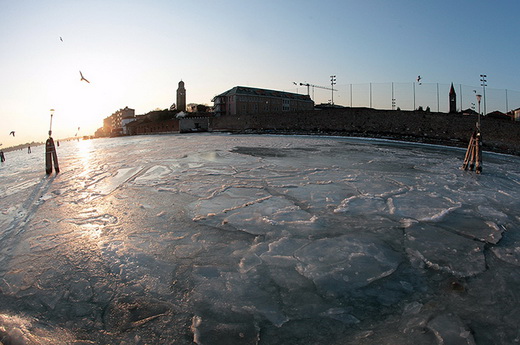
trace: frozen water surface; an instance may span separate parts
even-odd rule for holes
[[[191,135],[145,136],[61,143],[58,152],[62,173],[47,177],[44,172],[43,147],[6,154],[8,160],[0,166],[0,341],[6,344],[469,344],[512,344],[520,342],[520,215],[520,158],[484,153],[484,174],[460,171],[465,150],[385,141],[337,138],[195,134]]]

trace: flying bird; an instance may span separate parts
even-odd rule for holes
[[[81,77],[80,81],[84,81],[88,83],[90,83],[86,78],[85,79],[81,71],[79,71]]]
[[[12,134],[14,138],[15,136],[15,131],[11,131],[10,134],[11,136]]]
[[[61,36],[60,37],[60,41],[63,42],[63,40]]]

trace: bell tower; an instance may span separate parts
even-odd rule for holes
[[[457,112],[456,103],[456,95],[453,84],[452,82],[449,94],[449,113],[455,113]]]
[[[184,86],[184,82],[182,80],[178,83],[177,96],[177,110],[182,111],[186,111],[186,90]]]

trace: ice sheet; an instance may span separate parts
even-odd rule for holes
[[[33,148],[31,155],[21,151],[7,154],[7,161],[0,166],[0,336],[14,343],[31,343],[198,344],[436,344],[440,343],[511,344],[519,340],[520,262],[520,159],[485,152],[483,175],[460,171],[465,150],[376,140],[315,137],[196,134],[143,136],[63,142],[58,149],[61,173],[45,176],[43,147]]]

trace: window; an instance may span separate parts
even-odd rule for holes
[[[283,99],[282,108],[283,111],[289,111],[290,109],[290,100],[288,99]]]

